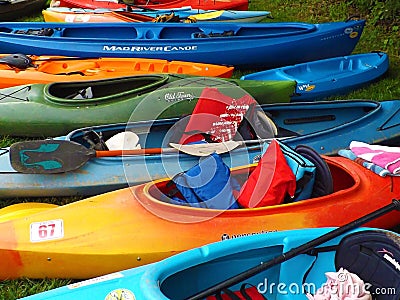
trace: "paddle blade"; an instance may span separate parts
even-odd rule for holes
[[[35,141],[27,141],[14,143],[10,148],[10,161],[13,168],[17,171],[22,173],[37,174],[41,174],[62,173],[77,169],[86,163],[91,158],[96,156],[95,151],[77,143],[69,141],[57,140],[37,140]]]

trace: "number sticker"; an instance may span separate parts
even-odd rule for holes
[[[30,226],[30,241],[33,242],[38,242],[51,240],[63,238],[64,234],[63,220],[59,219],[55,220],[31,223]]]

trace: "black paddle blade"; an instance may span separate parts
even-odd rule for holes
[[[28,68],[29,67],[33,67],[35,66],[32,61],[29,57],[23,54],[14,54],[6,56],[0,58],[0,63],[7,64],[8,66],[17,68],[23,70]]]
[[[41,174],[62,173],[77,169],[86,163],[91,158],[96,156],[95,150],[89,149],[80,144],[74,142],[61,140],[37,140],[35,141],[25,141],[12,144],[10,148],[10,161],[13,168],[17,171],[22,173]]]

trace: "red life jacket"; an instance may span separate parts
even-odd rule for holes
[[[236,133],[239,125],[243,119],[245,114],[250,108],[254,107],[257,103],[250,95],[245,95],[239,99],[234,99],[222,93],[216,88],[205,88],[202,93],[194,109],[183,134],[179,142],[181,144],[186,144],[199,141],[204,140],[204,136],[202,133],[208,134],[213,142],[220,142],[232,140]]]
[[[242,207],[249,208],[260,207],[279,204],[283,203],[286,196],[288,195],[292,198],[294,197],[296,189],[296,178],[293,172],[289,166],[283,153],[277,141],[273,140],[260,160],[258,164],[242,187],[237,201]]]

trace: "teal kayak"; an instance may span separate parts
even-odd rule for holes
[[[393,232],[370,228],[356,229],[339,236],[334,236],[322,245],[300,253],[301,248],[321,237],[325,237],[333,233],[334,228],[315,228],[251,234],[243,237],[231,238],[187,251],[158,262],[89,279],[25,298],[24,300],[126,299],[151,300],[206,299],[195,296],[202,292],[206,293],[217,284],[225,284],[234,276],[242,275],[242,280],[228,287],[230,291],[238,293],[244,289],[254,297],[237,299],[265,299],[273,300],[296,299],[311,299],[372,299],[371,294],[379,295],[378,291],[385,289],[385,294],[373,299],[386,300],[394,300],[399,298],[395,291],[400,287],[400,278],[396,269],[399,265],[398,261],[399,249],[398,243],[400,236]],[[339,283],[345,295],[352,295],[352,290],[358,298],[316,298],[330,295],[337,296]],[[253,271],[256,267],[260,270],[249,277],[249,270]],[[296,251],[300,252],[296,255],[283,257]],[[272,267],[262,269],[263,264]],[[236,299],[223,297],[219,299]],[[222,294],[229,293],[225,290]]]

